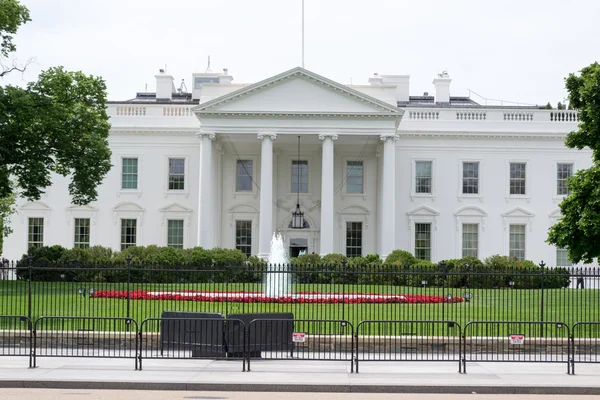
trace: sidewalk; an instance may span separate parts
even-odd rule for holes
[[[241,361],[183,360],[144,360],[144,371],[135,371],[133,360],[98,359],[94,358],[38,358],[38,368],[29,370],[27,357],[0,357],[0,387],[83,389],[143,389],[166,390],[324,392],[437,393],[542,394],[600,394],[600,364],[577,365],[576,376],[567,375],[565,364],[505,363],[468,363],[468,374],[458,374],[457,363],[418,362],[360,362],[360,374],[350,373],[350,363],[333,361],[253,360],[251,364],[252,372],[241,372]]]

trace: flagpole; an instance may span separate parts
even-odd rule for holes
[[[302,0],[302,68],[306,67],[305,66],[304,59],[304,0]]]

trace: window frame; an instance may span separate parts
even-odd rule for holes
[[[282,156],[280,160],[274,161],[274,182],[278,181],[283,182],[282,194],[286,193],[290,196],[297,196],[296,192],[292,191],[292,161],[298,161],[298,154],[288,153],[286,155]],[[308,193],[300,192],[300,197],[311,197],[315,193],[320,193],[321,185],[320,179],[316,182],[315,170],[318,164],[312,154],[314,153],[300,153],[300,161],[308,161]]]
[[[461,258],[466,257],[465,252],[465,237],[464,239],[465,231],[465,225],[469,225],[476,226],[476,232],[475,230],[476,238],[476,246],[474,249],[476,253],[473,257],[479,258],[480,252],[480,239],[481,225],[476,222],[462,222],[460,230],[461,252]],[[467,250],[474,250],[471,248]],[[471,254],[466,256],[472,256]]]
[[[530,203],[531,199],[531,183],[532,179],[531,162],[529,159],[507,159],[506,162],[505,182],[506,188],[506,199],[508,203],[510,200],[523,199]],[[510,169],[511,164],[525,164],[525,194],[510,194],[510,188],[511,178]]]
[[[561,199],[569,195],[569,191],[567,187],[566,186],[568,178],[572,177],[575,173],[575,163],[571,161],[556,161],[555,165],[556,173],[556,183],[555,198],[557,198]],[[559,182],[558,171],[559,165],[570,165],[571,167],[571,172],[570,176],[565,179],[564,178],[565,184],[565,188],[568,191],[564,194],[560,194],[559,191]]]
[[[141,160],[140,156],[136,155],[120,155],[120,191],[127,193],[137,193],[141,192],[141,178],[140,180],[141,175],[140,170],[141,172]],[[136,184],[136,188],[123,188],[124,178],[124,171],[123,173],[125,159],[136,159],[137,161]]]
[[[37,248],[44,247],[45,243],[45,229],[46,221],[45,217],[41,216],[27,216],[27,243],[26,247],[27,251],[33,247]],[[41,241],[34,241],[30,240],[31,235],[40,235],[40,232],[31,234],[30,230],[32,226],[31,224],[32,220],[41,220]],[[39,244],[31,246],[32,242],[33,243]]]
[[[87,217],[73,217],[73,234],[74,232],[73,241],[73,248],[80,248],[85,249],[91,247],[91,230],[92,222],[91,218]],[[87,243],[77,240],[79,235],[80,235],[77,231],[78,226],[77,225],[77,221],[87,220],[87,226],[88,230],[87,235],[88,239]],[[81,245],[84,245],[87,244],[87,247]]]
[[[555,263],[555,267],[571,267],[575,265],[569,258],[568,256],[567,249],[556,247],[556,251],[555,256],[556,258]],[[559,252],[564,252],[564,257],[566,261],[565,265],[563,265],[559,264]]]
[[[510,252],[517,251],[523,251],[523,257],[521,260],[519,257],[515,256],[519,261],[523,261],[527,259],[527,223],[510,223],[508,229],[508,257],[514,257]],[[515,226],[523,227],[523,249],[511,249],[511,242],[512,244],[511,236],[514,234],[511,231],[512,227],[517,227]]]
[[[411,158],[411,188],[410,192],[411,200],[414,200],[414,198],[430,198],[435,201],[436,195],[436,158],[419,157]],[[431,162],[431,193],[416,193],[416,183],[417,182],[416,175],[416,166],[417,162]]]
[[[343,222],[345,222],[344,237],[344,245],[345,253],[346,257],[362,257],[364,254],[364,241],[365,225],[363,221],[355,220],[347,220]],[[348,235],[349,229],[348,224],[360,224],[360,246],[348,246]],[[356,249],[360,249],[359,254],[351,255],[348,254],[348,248]]]
[[[256,179],[255,181],[256,171],[256,162],[254,158],[249,157],[245,158],[239,157],[234,160],[234,193],[239,194],[255,193],[255,185]],[[238,175],[238,162],[248,161],[252,163],[252,169],[250,175],[242,175],[246,177],[250,177],[250,190],[239,190],[238,182],[239,182],[240,175]]]
[[[366,194],[365,185],[365,160],[348,159],[344,159],[344,175],[343,177],[344,187],[343,191],[346,196],[363,196]],[[349,188],[348,181],[350,177],[350,170],[349,163],[357,163],[360,162],[362,167],[362,171],[361,192],[349,192],[348,189]]]
[[[434,227],[432,222],[420,221],[422,222],[414,222],[413,239],[414,239],[413,244],[413,249],[412,247],[414,257],[421,260],[432,262],[433,260],[433,231]],[[429,259],[421,258],[417,257],[417,225],[429,225]],[[419,249],[426,249],[424,246]]]
[[[310,169],[311,171],[309,160],[305,159],[301,157],[300,159],[292,159],[290,165],[290,175],[289,173],[290,181],[290,193],[299,193],[302,195],[310,194]],[[303,163],[306,162],[306,191],[302,191],[298,189],[294,191],[293,182],[294,178],[298,176],[294,174],[294,163]],[[301,175],[298,184],[299,187],[301,187],[301,179],[303,175]],[[304,164],[299,164],[302,165]]]
[[[185,193],[188,189],[188,176],[189,172],[187,162],[187,157],[183,156],[167,156],[167,163],[166,167],[167,171],[167,181],[166,183],[168,192],[181,193]],[[171,186],[171,175],[178,176],[182,174],[171,174],[171,160],[183,160],[183,166],[184,170],[183,175],[183,189],[173,189],[169,186]]]
[[[166,218],[166,228],[167,234],[166,247],[170,247],[178,249],[182,249],[185,248],[185,240],[186,222],[184,218]],[[181,222],[181,244],[170,243],[171,231],[170,227],[171,222]]]
[[[484,182],[485,182],[483,178],[484,162],[482,159],[464,158],[458,160],[458,177],[457,196],[460,202],[464,199],[477,199],[481,202],[483,201],[484,191]],[[478,163],[478,193],[474,194],[468,193],[463,193],[463,184],[464,180],[463,176],[464,172],[464,163]]]
[[[253,255],[252,249],[253,250],[254,237],[253,232],[254,234],[254,225],[252,219],[243,219],[235,219],[233,226],[234,232],[234,249],[238,249],[244,253],[248,258]],[[238,238],[242,236],[238,236],[238,223],[249,223],[249,230],[247,228],[243,228],[249,231],[250,244],[249,245],[245,244],[244,245],[238,244]],[[247,255],[240,247],[249,248],[249,252]]]
[[[121,217],[119,220],[119,245],[120,251],[122,251],[129,247],[133,247],[140,246],[139,239],[139,230],[140,232],[139,220],[138,218]],[[135,243],[129,245],[123,242],[123,221],[135,221]],[[128,245],[124,248],[123,244]]]
[[[486,224],[486,219],[488,216],[487,212],[482,208],[474,205],[467,205],[460,208],[455,212],[456,224],[456,230],[457,234],[456,239],[456,249],[455,258],[462,258],[462,230],[464,224],[478,224],[478,254],[482,254],[483,245],[485,240],[485,235],[484,235]]]

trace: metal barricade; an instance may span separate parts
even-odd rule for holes
[[[32,360],[32,346],[33,342],[32,325],[31,320],[25,316],[4,316],[0,316],[0,356],[29,356],[29,367],[33,367]]]
[[[354,327],[348,320],[333,320],[274,318],[264,319],[258,318],[253,320],[249,323],[246,333],[248,371],[250,371],[250,361],[253,357],[268,360],[284,359],[288,360],[341,361],[350,362],[351,372],[354,372],[353,357],[353,337]]]
[[[571,361],[570,328],[563,322],[533,322],[511,321],[473,321],[465,325],[463,338],[464,342],[463,349],[463,372],[466,372],[466,362],[519,362],[552,363],[567,363],[567,374],[571,374]]]
[[[130,318],[90,317],[72,317],[56,316],[46,317],[38,317],[33,326],[33,367],[37,366],[37,357],[69,357],[134,359],[136,371],[138,368],[138,323]]]
[[[229,359],[242,360],[242,371],[245,371],[246,342],[245,325],[242,320],[219,317],[212,317],[208,318],[180,317],[176,318],[148,318],[142,321],[139,332],[139,368],[142,369],[142,359]],[[228,334],[229,331],[234,332],[240,331],[240,335]]]
[[[355,352],[356,360],[356,372],[359,373],[359,361],[417,361],[454,362],[458,363],[458,372],[462,373],[461,362],[461,328],[459,324],[453,321],[400,320],[366,320],[360,322],[356,329],[356,348]]]
[[[575,363],[600,363],[600,322],[577,322],[572,326],[571,343],[571,352],[572,356],[571,363],[571,370],[574,375],[575,373]]]

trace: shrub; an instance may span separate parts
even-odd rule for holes
[[[404,266],[411,266],[418,262],[418,261],[410,252],[402,250],[393,250],[387,257],[384,264],[394,264],[398,263]]]

